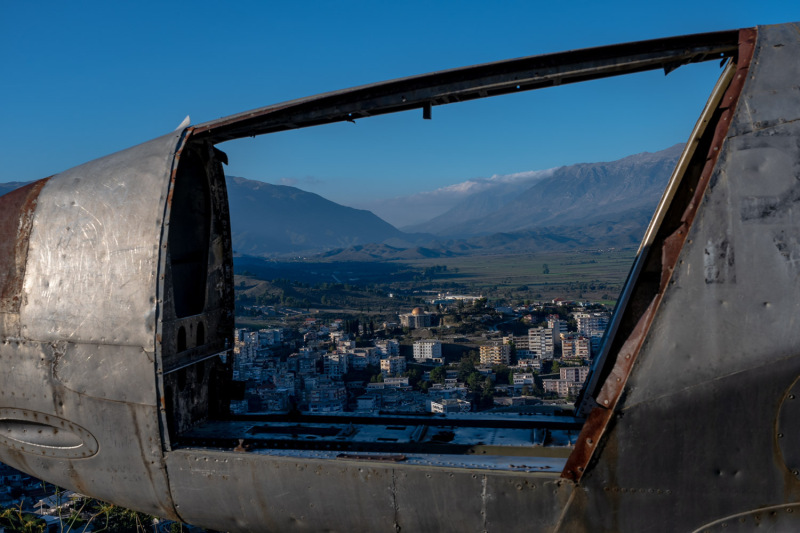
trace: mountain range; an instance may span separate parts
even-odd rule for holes
[[[369,211],[339,205],[320,196],[291,186],[269,184],[238,177],[226,176],[230,206],[233,248],[235,253],[255,256],[278,255],[299,255],[393,239],[401,241],[406,235]]]
[[[426,231],[438,236],[459,237],[541,229],[550,226],[588,226],[608,220],[616,220],[626,213],[635,213],[643,208],[652,212],[680,155],[683,145],[676,145],[661,152],[636,154],[613,162],[576,164],[553,169],[532,183],[507,182],[465,197],[446,212],[420,224],[404,227],[405,231]]]
[[[403,260],[480,253],[511,253],[591,248],[630,247],[638,245],[682,150],[682,144],[658,152],[636,154],[613,162],[585,163],[544,170],[463,182],[452,186],[393,200],[401,210],[417,202],[430,206],[437,199],[435,215],[427,221],[397,229],[368,211],[345,207],[299,189],[228,177],[235,250],[240,254],[263,255],[297,254],[314,255],[319,259],[345,261]]]
[[[322,260],[401,260],[481,253],[495,253],[637,246],[682,150],[682,144],[658,152],[637,154],[612,162],[586,163],[484,179],[474,179],[436,190],[384,201],[377,204],[379,213],[388,206],[411,213],[414,205],[421,207],[412,214],[418,221],[421,213],[429,213],[430,219],[399,229],[367,210],[344,206],[291,186],[277,185],[230,176],[226,177],[230,206],[233,247],[237,256],[315,256]],[[0,183],[0,195],[24,183]]]

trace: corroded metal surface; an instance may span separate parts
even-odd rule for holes
[[[565,516],[563,530],[599,530],[639,531],[660,523],[670,530],[710,530],[742,524],[752,528],[758,514],[762,526],[773,524],[776,530],[790,530],[798,524],[790,511],[768,516],[752,509],[792,508],[800,499],[800,481],[784,463],[778,428],[791,386],[800,374],[800,332],[789,325],[800,301],[800,271],[794,266],[797,221],[792,212],[800,167],[800,127],[792,80],[800,79],[800,66],[794,58],[800,53],[800,35],[795,24],[777,28],[759,28],[749,71],[742,53],[734,81],[746,78],[744,84],[732,85],[722,100],[705,162],[699,170],[698,184],[686,195],[680,216],[666,234],[659,264],[672,264],[668,275],[658,271],[659,289],[663,294],[602,441]],[[783,120],[762,120],[752,113],[765,108],[768,117],[773,109],[782,109]],[[753,46],[753,34],[742,32],[742,48]],[[753,70],[754,66],[766,75],[767,91]],[[776,91],[774,79],[779,74],[787,85]],[[731,97],[736,90],[742,91],[739,106]],[[612,354],[625,357],[623,349]]]
[[[341,121],[352,121],[360,118],[413,109],[422,109],[429,118],[431,106],[470,100],[662,68],[666,73],[684,64],[728,57],[737,51],[737,31],[725,31],[612,45],[509,60],[426,74],[328,93],[249,111],[198,125],[195,134],[219,142],[244,137]]]
[[[80,166],[53,177],[40,195],[31,233],[24,287],[25,297],[20,312],[24,337],[49,342],[66,341],[144,347],[149,353],[154,351],[156,316],[155,294],[159,240],[163,218],[163,207],[166,195],[166,178],[179,134],[170,134],[155,140]]]
[[[27,259],[28,247],[34,212],[38,197],[48,179],[43,179],[20,188],[3,196],[0,202],[0,318],[0,336],[19,336],[18,316],[22,298],[22,285]]]
[[[0,425],[19,444],[0,448],[0,460],[63,487],[159,515],[175,517],[164,468],[154,374],[155,362],[156,281],[163,208],[171,160],[180,133],[172,134],[53,176],[39,194],[32,212],[19,311],[19,337],[4,336],[0,356],[0,405],[3,414]],[[37,426],[37,438],[25,437]]]
[[[800,480],[800,377],[797,379],[784,395],[779,410],[774,437],[780,449],[780,455],[787,470]]]
[[[751,532],[755,530],[769,531],[775,533],[794,533],[800,530],[800,504],[781,505],[759,508],[720,519],[696,529],[693,533],[740,532]]]
[[[553,474],[506,473],[456,468],[447,469],[358,460],[339,461],[238,453],[196,449],[172,451],[167,458],[174,498],[181,514],[209,527],[240,531],[452,531],[548,531],[554,527],[573,487]]]

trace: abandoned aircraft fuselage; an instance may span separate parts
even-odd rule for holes
[[[445,71],[298,100],[187,128],[25,186],[0,198],[0,460],[51,483],[144,512],[226,531],[605,531],[749,529],[759,524],[783,531],[800,530],[800,330],[793,325],[800,300],[800,220],[796,214],[800,171],[800,26],[790,24],[565,52]],[[233,289],[231,238],[221,153],[213,145],[235,138],[448,103],[638,71],[720,58],[730,59],[695,128],[650,225],[579,406],[584,418],[543,421],[402,418],[393,427],[417,427],[407,441],[389,446],[355,436],[351,422],[382,430],[381,420],[306,416],[289,421],[266,417],[232,417],[227,408],[238,387],[232,379]],[[426,430],[437,425],[535,433],[541,426],[581,430],[568,458],[543,457],[537,446],[440,445],[425,439]],[[347,426],[332,439],[308,440],[266,438],[287,424]],[[248,453],[234,450],[241,437],[252,445]]]

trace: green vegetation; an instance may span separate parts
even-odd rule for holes
[[[439,278],[464,289],[482,294],[491,300],[503,299],[508,302],[530,300],[551,299],[557,297],[569,299],[614,300],[621,290],[623,282],[632,264],[635,253],[635,249],[612,249],[606,250],[559,252],[481,256],[470,256],[411,261],[406,264],[418,268],[424,268],[433,263],[444,263],[448,268],[447,274]]]
[[[405,313],[418,306],[430,311],[436,311],[428,302],[442,292],[485,296],[491,306],[513,306],[557,298],[591,300],[613,305],[633,260],[634,249],[590,251],[438,258],[398,262],[364,262],[360,263],[306,262],[276,263],[276,267],[237,266],[235,280],[237,325],[256,329],[270,325],[291,323],[291,317],[342,318],[358,319],[362,325],[379,325],[385,322],[396,322],[398,313]],[[472,335],[480,329],[475,323],[458,321],[456,333]]]
[[[59,518],[58,531],[76,533],[86,531],[93,531],[97,533],[148,533],[154,530],[154,521],[156,517],[90,498],[79,498],[74,504],[64,510]],[[37,515],[25,512],[21,505],[8,508],[0,507],[0,530],[4,529],[8,533],[43,533],[48,531],[46,522]],[[183,532],[183,524],[176,522],[170,525],[170,532]],[[43,483],[43,487],[55,488],[55,495],[62,493],[61,489],[56,488],[51,485]]]

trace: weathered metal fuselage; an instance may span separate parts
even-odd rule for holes
[[[789,532],[800,528],[800,330],[793,326],[800,300],[800,220],[796,214],[800,188],[800,26],[791,24],[541,56],[432,74],[290,102],[179,131],[29,185],[0,199],[0,460],[49,482],[133,509],[226,531],[606,531],[750,529],[758,525]],[[417,461],[384,461],[382,456],[336,454],[321,448],[290,453],[265,447],[245,454],[211,441],[201,446],[185,437],[209,422],[226,421],[232,395],[233,274],[228,208],[218,143],[232,138],[404,110],[654,68],[669,70],[683,63],[722,57],[731,58],[692,134],[648,230],[579,406],[587,418],[574,449],[557,473],[534,467],[534,452],[522,461],[498,455],[476,462],[417,451]]]

